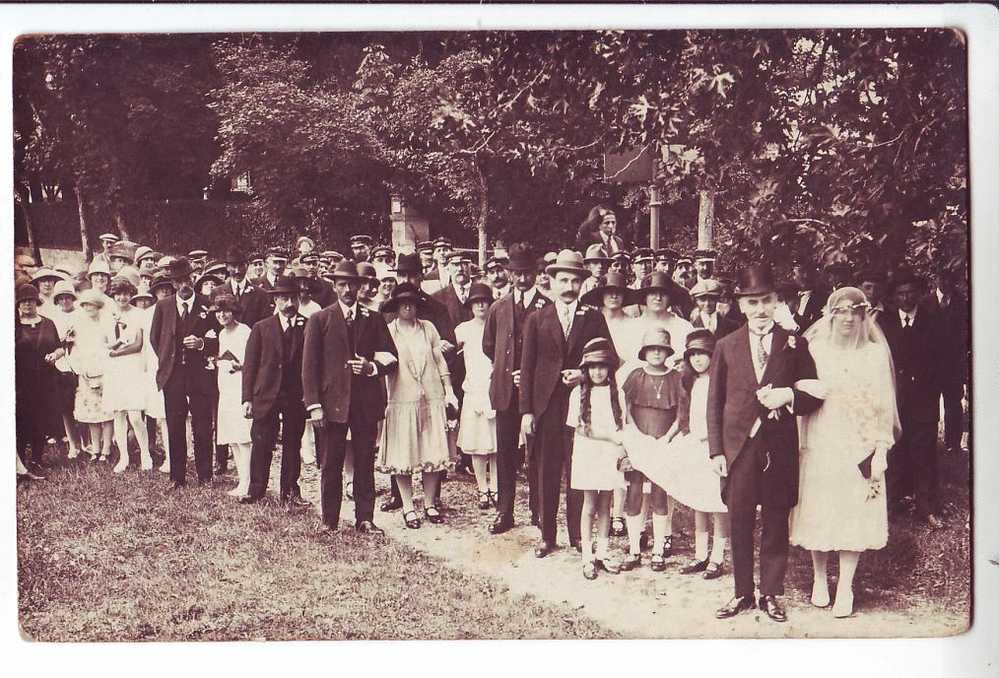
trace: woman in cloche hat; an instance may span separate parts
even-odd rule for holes
[[[104,388],[103,379],[109,358],[108,353],[107,337],[114,332],[114,322],[110,308],[104,313],[106,296],[96,286],[79,293],[77,305],[81,309],[73,325],[73,335],[65,340],[71,343],[70,358],[71,366],[79,378],[74,407],[74,417],[77,422],[89,425],[91,444],[90,453],[94,462],[107,459],[111,450],[113,413],[105,407],[103,395]]]
[[[52,321],[38,314],[39,292],[31,283],[22,283],[16,291],[15,336],[15,374],[16,440],[18,456],[29,469],[36,470],[40,467],[47,437],[62,428],[59,424],[59,404],[57,400],[56,379],[57,375],[53,364],[63,353],[56,327]],[[32,457],[25,456],[30,445]]]

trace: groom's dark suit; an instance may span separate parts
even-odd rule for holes
[[[769,356],[761,378],[757,380],[750,333],[746,324],[719,340],[714,351],[710,371],[707,420],[710,457],[725,455],[728,474],[722,493],[731,518],[731,542],[736,597],[754,594],[753,567],[753,533],[757,504],[762,506],[762,538],[760,552],[760,595],[782,595],[788,550],[788,514],[798,498],[799,449],[795,415],[805,415],[817,409],[823,402],[795,388],[791,414],[785,406],[774,411],[776,419],[757,399],[756,391],[768,383],[775,388],[792,387],[797,380],[816,378],[816,367],[803,338],[792,335],[777,325],[773,326]],[[758,418],[761,424],[754,434],[753,429]]]

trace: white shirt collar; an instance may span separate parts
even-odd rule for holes
[[[356,319],[358,315],[357,301],[352,306],[348,306],[344,304],[342,300],[338,299],[338,303],[341,309],[344,318],[346,318],[350,310],[352,318]]]
[[[913,324],[919,307],[915,307],[912,312],[908,313],[899,308],[899,316],[903,326],[907,325],[906,324],[906,318],[911,318],[911,322]]]
[[[179,313],[183,313],[185,304],[187,307],[187,311],[190,312],[193,308],[193,304],[196,298],[196,295],[192,295],[188,300],[183,300],[179,294],[175,295],[177,307]]]
[[[517,303],[517,295],[520,296],[519,302],[523,305],[530,305],[535,299],[537,292],[536,286],[532,286],[530,289],[522,293],[514,288],[514,298]]]
[[[561,299],[557,298],[556,297],[555,302],[556,308],[560,317],[568,310],[570,314],[575,313],[577,307],[579,302],[578,298],[570,304],[566,305]]]

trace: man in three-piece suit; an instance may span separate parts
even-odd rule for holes
[[[918,516],[934,528],[942,527],[940,519],[937,438],[942,380],[942,369],[946,363],[947,331],[940,324],[939,318],[920,300],[924,291],[922,281],[909,271],[895,274],[892,280],[893,299],[897,307],[880,314],[879,321],[889,343],[895,370],[896,395],[902,432],[891,453],[887,477],[889,506],[897,507],[906,496],[914,494]]]
[[[169,437],[170,470],[173,489],[179,489],[186,484],[187,448],[186,423],[189,412],[191,416],[197,473],[200,484],[210,483],[212,476],[212,448],[213,403],[217,398],[217,380],[215,362],[218,346],[218,332],[220,328],[213,313],[208,312],[209,300],[195,293],[192,281],[193,270],[188,259],[181,257],[171,262],[167,271],[177,290],[175,294],[158,301],[154,309],[150,332],[151,345],[158,358],[157,386],[163,393]]]
[[[516,490],[516,474],[521,462],[519,454],[521,425],[519,390],[524,330],[528,316],[550,304],[550,300],[538,292],[535,285],[537,263],[523,245],[513,245],[507,267],[513,282],[513,292],[505,296],[491,306],[486,319],[482,342],[483,353],[494,363],[489,393],[492,407],[496,412],[498,514],[489,531],[494,534],[501,534],[514,527],[513,513]],[[538,525],[540,521],[537,505],[537,455],[530,455],[528,469],[530,504],[533,524]]]
[[[579,253],[571,250],[562,250],[546,271],[552,278],[552,287],[556,294],[554,302],[528,315],[525,325],[520,371],[519,398],[522,417],[521,425],[526,435],[534,436],[534,442],[528,444],[532,454],[538,455],[541,525],[541,539],[533,551],[536,557],[543,558],[555,549],[557,528],[556,522],[562,476],[571,477],[572,430],[566,424],[570,391],[582,380],[580,365],[584,345],[593,338],[603,337],[613,346],[608,327],[602,313],[594,307],[582,304],[578,300],[581,284],[589,274]],[[582,508],[582,492],[568,488],[566,501],[567,525],[571,545],[578,548],[580,543],[580,519]]]
[[[325,428],[321,478],[322,521],[328,530],[336,530],[339,522],[343,490],[343,468],[348,428],[350,432],[354,459],[353,493],[355,504],[355,527],[359,532],[382,533],[373,523],[374,495],[374,455],[378,422],[384,418],[387,400],[384,376],[398,367],[398,354],[382,315],[359,304],[357,292],[365,280],[359,275],[356,263],[346,260],[337,264],[332,274],[338,299],[335,303],[312,315],[306,322],[302,374],[304,401],[312,422]]]
[[[777,301],[770,268],[755,265],[741,271],[735,293],[748,323],[718,341],[711,362],[707,414],[709,454],[719,475],[725,478],[722,495],[731,519],[731,545],[735,591],[733,599],[717,611],[717,618],[727,618],[756,606],[754,578],[754,530],[757,506],[761,506],[762,535],[760,549],[760,607],[773,621],[786,622],[786,613],[777,596],[782,595],[788,554],[789,512],[798,500],[799,460],[798,436],[795,417],[817,411],[821,401],[793,387],[802,379],[816,379],[816,369],[805,340],[776,325],[773,319]]]
[[[302,365],[305,319],[298,311],[298,283],[294,277],[280,276],[269,293],[274,297],[277,312],[255,324],[248,339],[242,371],[242,400],[246,417],[252,419],[251,438],[250,484],[247,496],[240,499],[240,503],[253,503],[264,497],[268,483],[272,457],[280,425],[282,450],[280,478],[280,497],[282,502],[297,506],[307,506],[308,502],[302,499],[298,481],[301,469],[301,443],[306,414],[303,402]]]

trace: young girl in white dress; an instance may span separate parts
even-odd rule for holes
[[[107,336],[108,361],[104,377],[103,395],[105,408],[113,413],[115,443],[119,452],[118,462],[114,468],[114,473],[123,473],[129,465],[128,439],[128,427],[131,426],[140,449],[142,470],[152,470],[152,460],[149,449],[148,435],[143,413],[146,404],[145,359],[142,350],[145,340],[145,312],[132,306],[131,297],[137,292],[138,276],[134,270],[123,269],[112,281],[109,289],[115,305],[112,316],[112,327]]]
[[[458,346],[464,357],[466,375],[463,383],[464,397],[461,409],[457,444],[466,454],[470,455],[478,488],[478,505],[481,510],[486,510],[496,504],[497,485],[496,460],[496,412],[492,409],[489,394],[492,363],[482,350],[482,342],[486,315],[493,298],[489,287],[479,283],[471,285],[466,303],[472,310],[473,318],[458,325],[455,330]]]
[[[242,367],[245,357],[246,346],[250,335],[250,327],[236,321],[235,316],[238,311],[238,302],[232,294],[218,294],[213,300],[216,307],[216,317],[221,327],[219,334],[219,357],[217,361],[217,381],[219,390],[216,438],[216,445],[228,445],[233,454],[238,476],[238,485],[228,492],[229,496],[240,497],[247,495],[250,482],[251,432],[252,420],[245,416],[242,400]]]
[[[584,577],[589,580],[596,579],[598,567],[612,574],[620,572],[620,565],[609,557],[609,533],[611,504],[614,490],[625,487],[625,479],[618,462],[626,456],[620,444],[621,430],[625,421],[624,398],[618,389],[614,372],[618,365],[618,358],[607,339],[595,338],[586,343],[580,367],[583,372],[582,382],[570,393],[566,425],[575,430],[570,487],[583,492],[583,504],[581,520],[581,546]],[[596,555],[593,551],[592,529],[595,518],[597,525]]]

